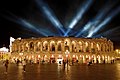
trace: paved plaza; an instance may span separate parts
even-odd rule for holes
[[[8,72],[6,75],[5,70],[5,68],[1,63],[0,68],[0,80],[120,80],[120,65],[119,63],[116,63],[112,64],[95,64],[90,66],[84,65],[76,65],[68,66],[68,67],[66,66],[64,70],[64,68],[61,64],[61,66],[56,64],[27,64],[26,68],[26,72],[23,72],[22,67],[21,65],[17,66],[16,64],[9,64]]]

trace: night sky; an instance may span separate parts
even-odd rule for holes
[[[61,23],[63,27],[61,28],[66,32],[69,28],[68,26],[77,14],[77,13],[81,14],[83,9],[84,12],[81,17],[82,18],[77,19],[77,22],[68,34],[67,36],[75,36],[80,32],[82,32],[82,30],[88,22],[95,22],[90,28],[85,31],[80,35],[77,37],[87,37],[87,36],[94,25],[93,31],[100,25],[99,21],[101,22],[105,20],[110,18],[109,22],[108,22],[104,25],[97,31],[95,33],[92,37],[105,37],[110,40],[115,43],[114,44],[115,48],[120,48],[120,0],[4,0],[0,1],[0,46],[0,47],[4,47],[2,46],[8,47],[9,45],[9,40],[10,36],[16,38],[20,37],[23,38],[37,37],[52,36],[64,36],[65,33],[63,33],[60,29],[56,27],[57,24],[55,25],[53,20],[51,22],[51,19],[55,19]],[[89,2],[92,1],[90,5],[88,6],[87,7],[85,11],[85,8],[86,4],[87,6],[87,2]],[[98,18],[97,18],[100,14],[104,14]],[[53,15],[49,15],[49,13],[51,14]],[[80,11],[81,8],[82,10]],[[98,25],[97,23],[98,20]],[[112,15],[112,19],[111,17]]]

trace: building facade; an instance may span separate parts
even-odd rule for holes
[[[9,59],[10,53],[8,48],[4,47],[0,48],[0,61],[3,60]]]
[[[63,61],[61,60],[68,60],[73,62],[86,63],[90,61],[92,61],[94,63],[109,63],[113,60],[115,59],[114,51],[113,42],[110,41],[105,38],[84,38],[66,37],[42,37],[44,38],[39,38],[21,39],[19,38],[14,40],[12,43],[11,48],[11,59],[14,60],[19,59],[21,60],[25,58],[26,59],[35,62],[39,61],[41,62],[43,61],[47,63],[47,62],[52,63],[56,62],[58,63]]]

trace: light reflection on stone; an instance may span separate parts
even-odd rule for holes
[[[23,72],[24,74],[23,69],[23,67],[21,63],[18,67],[18,78],[17,76],[18,80],[23,80],[24,76]]]

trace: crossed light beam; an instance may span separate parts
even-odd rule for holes
[[[111,39],[116,41],[120,39],[120,37],[117,36],[120,35],[119,31],[120,27],[119,26],[117,27],[104,32],[94,36],[92,37],[104,37],[102,36],[106,37],[105,36],[109,37],[109,40],[111,38],[113,38]],[[115,34],[114,35],[114,33],[115,33]],[[109,35],[110,34],[112,35]],[[107,36],[108,35],[110,36]]]
[[[38,32],[40,34],[44,35],[44,36],[48,36],[49,33],[48,33],[49,32],[41,28],[41,29],[36,28],[34,25],[29,22],[27,20],[24,19],[20,19],[20,24],[30,29],[30,30],[33,30],[34,32]],[[47,34],[48,33],[48,34]]]
[[[78,9],[77,13],[76,14],[71,21],[69,25],[67,25],[68,27],[67,31],[65,32],[64,36],[68,36],[68,35],[72,28],[73,30],[74,27],[78,22],[79,21],[81,20],[84,14],[88,9],[92,3],[94,1],[92,0],[86,0]]]
[[[105,36],[110,34],[114,35],[118,35],[116,34],[111,34],[113,33],[120,29],[120,27],[115,27],[117,28],[113,28],[106,31],[102,33],[98,34],[92,37],[101,37],[102,35]],[[118,34],[120,34],[119,32]]]
[[[91,5],[93,1],[94,0],[86,0],[78,9],[76,15],[72,18],[71,22],[66,26],[68,27],[66,31],[65,31],[64,27],[57,18],[53,12],[47,4],[42,1],[44,0],[35,0],[38,6],[38,7],[43,13],[46,17],[54,26],[58,31],[61,37],[62,36],[68,36],[69,34],[77,23],[79,22],[77,21],[80,21],[85,13]],[[119,7],[111,13],[108,16],[107,14],[114,5],[117,2],[114,2],[114,4],[113,2],[111,6],[111,3],[108,3],[103,6],[98,12],[98,13],[93,19],[88,21],[88,23],[84,26],[82,30],[80,29],[81,30],[77,30],[79,31],[75,36],[75,37],[79,37],[80,35],[86,33],[84,32],[88,30],[88,35],[84,37],[91,37],[101,29],[99,28],[101,28],[110,22],[114,16],[118,14],[120,11],[120,7]],[[32,31],[39,34],[40,35],[42,34],[44,36],[48,36],[48,34],[50,34],[55,35],[49,31],[42,28],[39,27],[41,26],[36,26],[27,20],[14,16],[15,19],[10,18],[8,19],[19,24],[23,26],[21,27],[25,26],[23,27],[29,29]],[[112,33],[112,30],[109,31],[103,34],[106,34],[111,31]],[[104,17],[107,15],[107,16],[105,19]]]
[[[76,34],[76,37],[79,37],[81,34],[86,33],[84,32],[88,30],[89,33],[93,31],[95,28],[102,20],[110,10],[116,3],[117,2],[113,2],[112,4],[109,2],[107,2],[98,12],[98,14],[91,20],[89,20],[89,22],[85,24],[85,25],[82,30],[78,30],[80,31]]]
[[[14,14],[10,13],[10,14],[12,17],[13,18],[5,16],[3,17],[9,20],[18,24],[22,25],[22,27],[26,28],[32,31],[33,32],[40,34],[38,35],[48,36],[47,33],[49,34],[51,32],[46,31],[45,29],[39,28],[39,29],[32,24],[26,20],[16,16]]]
[[[36,4],[37,3],[39,9],[42,10],[42,11],[47,18],[54,26],[55,27],[56,27],[61,36],[66,33],[65,32],[65,31],[63,26],[57,18],[53,12],[49,7],[47,4],[46,4],[41,0],[36,0]]]
[[[98,33],[96,32],[100,30],[100,28],[101,28],[110,22],[112,19],[113,18],[120,12],[120,5],[118,8],[114,10],[101,22],[93,31],[89,32],[90,33],[86,36],[88,37],[92,37],[94,35],[92,34]]]

